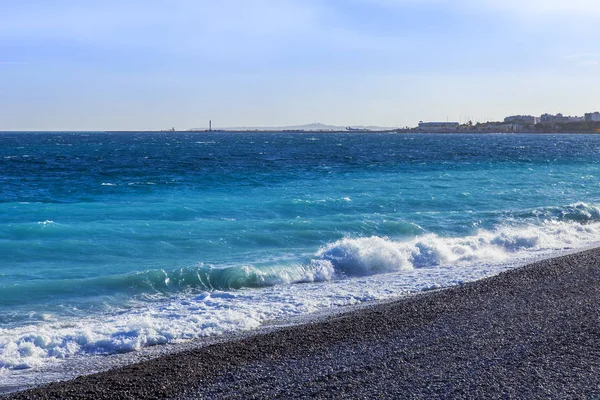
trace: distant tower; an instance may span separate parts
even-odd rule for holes
[[[209,120],[209,131],[212,131],[212,122],[213,121]]]

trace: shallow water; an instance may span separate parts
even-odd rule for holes
[[[598,183],[600,135],[464,135],[228,133],[139,133],[0,133],[0,376],[5,383],[67,359],[136,350],[145,346],[256,328],[271,320],[457,284],[491,275],[527,260],[597,244],[600,230],[600,187]]]

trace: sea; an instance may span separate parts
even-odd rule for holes
[[[76,363],[79,373],[86,373],[86,360],[138,352],[148,347],[240,333],[305,316],[461,284],[491,276],[523,264],[600,244],[600,135],[508,134],[447,134],[232,132],[0,132],[0,389],[62,377],[55,372]]]

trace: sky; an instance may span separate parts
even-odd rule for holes
[[[211,119],[214,127],[286,126],[318,122],[336,125],[414,126],[420,121],[475,121],[500,120],[508,115],[554,113],[577,115],[600,110],[600,0],[216,0],[110,0],[96,1],[64,0],[1,0],[0,5],[0,130],[148,130],[204,128]]]

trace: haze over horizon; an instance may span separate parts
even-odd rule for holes
[[[597,28],[600,18],[600,2],[588,0],[519,2],[515,0],[350,0],[343,2],[329,0],[225,0],[218,2],[182,0],[167,1],[149,0],[86,2],[59,0],[52,2],[6,0],[0,6],[3,22],[0,26],[0,130],[134,130],[202,127],[212,118],[214,128],[230,126],[291,126],[317,121],[333,125],[414,126],[420,120],[498,120],[507,115],[523,113],[537,115],[547,112],[572,115],[599,110],[600,43]]]

